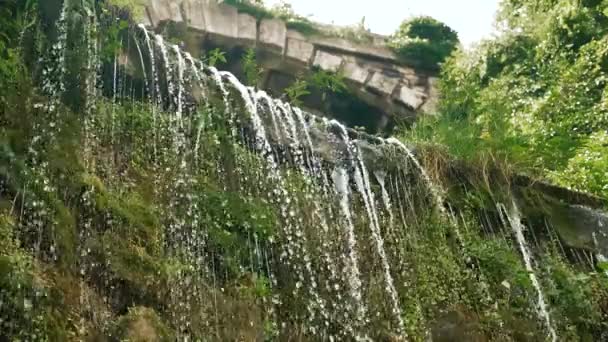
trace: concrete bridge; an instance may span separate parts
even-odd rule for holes
[[[240,61],[245,49],[254,48],[256,52],[256,61],[263,71],[257,85],[276,97],[282,97],[285,89],[296,80],[306,76],[319,69],[341,74],[348,89],[348,94],[323,94],[314,90],[308,95],[302,97],[302,107],[319,115],[328,115],[341,120],[350,126],[362,126],[371,132],[389,131],[396,122],[412,123],[421,113],[433,113],[437,96],[435,75],[429,72],[415,69],[401,61],[385,44],[386,37],[370,34],[371,38],[363,43],[322,34],[304,34],[288,27],[285,21],[272,18],[258,18],[246,13],[242,13],[235,7],[212,0],[148,0],[142,22],[151,29],[180,41],[184,49],[199,58],[203,52],[216,48],[226,51],[228,62],[220,68],[233,72],[242,80],[244,76]]]

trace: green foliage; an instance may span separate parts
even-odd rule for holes
[[[15,235],[14,231],[15,227],[15,223],[12,217],[3,213],[0,217],[0,235],[2,238],[0,241],[0,255],[9,255],[17,251],[18,247],[18,241]]]
[[[10,0],[4,1],[0,9],[0,36],[0,113],[4,111],[4,107],[7,103],[10,92],[18,86],[17,82],[25,72],[21,46],[22,33],[37,23],[37,1],[31,0],[26,1]]]
[[[310,94],[312,89],[319,91],[324,99],[330,94],[339,94],[347,92],[347,87],[342,74],[316,69],[315,69],[313,73],[304,79],[298,78],[291,85],[284,89],[284,94],[291,103],[296,106],[301,106],[302,102],[301,98]]]
[[[478,159],[479,154],[490,155],[514,165],[517,169],[575,189],[605,196],[608,179],[605,170],[606,145],[603,138],[608,127],[608,110],[606,106],[608,71],[607,31],[608,19],[605,14],[605,2],[592,6],[582,2],[569,0],[520,2],[513,0],[502,3],[500,19],[506,30],[497,38],[485,41],[469,51],[458,50],[443,65],[439,89],[441,94],[438,117],[417,122],[412,131],[402,134],[411,139],[445,145],[449,153],[466,160]]]
[[[223,64],[227,63],[226,54],[226,52],[221,50],[220,48],[216,48],[208,52],[207,56],[203,59],[208,65],[213,67],[217,67]]]
[[[242,59],[241,66],[245,75],[245,83],[250,86],[256,86],[259,78],[262,72],[261,69],[257,63],[256,58],[256,53],[253,48],[249,48],[246,52]]]
[[[333,27],[326,29],[325,34],[331,36],[337,37],[362,44],[368,44],[374,42],[374,37],[370,30],[366,26],[365,21],[365,17],[363,17],[360,22],[353,25],[344,26],[340,27]]]
[[[232,278],[238,277],[244,267],[252,262],[249,251],[243,247],[255,236],[256,240],[263,242],[267,241],[275,235],[276,214],[271,207],[252,198],[243,198],[241,194],[223,191],[214,188],[213,184],[202,184],[201,189],[201,207],[203,211],[201,215],[205,218],[205,226],[209,231],[209,243],[220,262],[219,269]]]
[[[13,340],[32,341],[55,341],[68,339],[66,321],[61,316],[67,314],[59,310],[58,303],[54,297],[51,290],[42,277],[39,268],[32,259],[20,251],[7,255],[0,255],[0,301],[2,305],[2,312],[7,313],[0,322],[0,338]]]
[[[184,116],[184,127],[175,127],[175,116],[144,103],[110,101],[98,97],[83,130],[82,116],[60,106],[50,113],[35,104],[49,102],[32,88],[24,67],[8,69],[10,89],[0,119],[0,340],[44,341],[103,340],[104,332],[117,339],[135,341],[174,341],[177,334],[193,334],[193,340],[304,340],[297,324],[324,309],[312,297],[313,287],[298,289],[297,280],[318,281],[316,288],[329,307],[349,306],[333,285],[343,285],[341,272],[332,280],[330,262],[341,271],[344,250],[342,230],[332,228],[340,216],[331,199],[318,204],[314,182],[280,165],[287,201],[273,201],[277,178],[268,176],[266,160],[233,140],[222,105],[210,100],[205,107]],[[425,339],[429,330],[448,313],[464,312],[476,330],[479,320],[490,337],[499,329],[503,340],[519,339],[508,329],[524,321],[532,321],[524,328],[536,329],[529,277],[516,250],[503,241],[461,230],[466,238],[462,246],[455,236],[452,224],[430,212],[427,186],[412,186],[394,200],[407,224],[398,227],[382,224],[385,246],[411,340]],[[492,94],[512,83],[492,80],[506,72],[520,72],[522,85],[524,72],[511,65],[525,53],[511,55],[509,49],[498,45],[475,76],[455,68],[455,77],[472,82],[475,98],[456,107],[457,97],[450,103],[459,113],[437,119],[439,123],[424,122],[414,131],[421,139],[451,143],[433,128],[435,124],[465,142],[461,155],[471,154],[480,146],[490,153],[505,146],[506,137],[518,136],[500,132],[511,125],[511,120],[497,120],[486,112],[518,110],[520,105],[507,103],[508,95],[500,94],[500,103],[492,103]],[[568,266],[549,263],[543,278],[561,327],[583,334],[605,330],[602,303],[608,297],[599,277],[584,278]],[[365,217],[354,216],[365,303],[371,308],[370,325],[380,331],[388,326],[387,296],[382,272]],[[324,94],[347,92],[343,76],[317,70],[308,80],[298,80],[285,94],[294,103],[314,89]],[[591,64],[581,60],[564,81],[547,82],[547,88],[584,81],[581,69],[602,70],[602,45],[581,46]],[[581,165],[599,171],[605,163],[601,153],[606,137],[596,131],[575,138],[588,139],[582,147],[595,151],[592,159],[571,159],[573,172]],[[242,63],[251,84],[259,74],[252,49]],[[276,243],[295,238],[295,256],[286,263]],[[109,28],[111,51],[117,47],[121,23]],[[603,83],[589,93],[594,103],[604,99]],[[353,213],[363,210],[360,195],[352,192]],[[214,63],[226,63],[225,56],[220,50],[211,53]],[[465,203],[483,203],[485,194],[474,194]],[[318,223],[321,214],[327,214],[327,230]],[[283,226],[297,221],[302,232]],[[14,48],[16,64],[22,64],[22,54]],[[602,118],[593,118],[593,127],[602,127]],[[326,251],[311,247],[327,243]],[[541,340],[533,331],[528,340]],[[340,332],[340,318],[332,329]],[[545,261],[543,250],[538,251],[539,260]],[[377,219],[389,221],[382,211]],[[460,124],[450,126],[449,116]],[[565,87],[567,93],[583,91]],[[180,133],[189,138],[178,142]],[[513,94],[529,94],[521,89]],[[198,132],[201,140],[193,143]]]
[[[299,32],[306,35],[322,34],[322,31],[312,22],[307,18],[303,16],[296,14],[293,9],[292,5],[284,1],[281,1],[273,6],[270,10],[273,16],[282,20],[286,22],[286,26],[291,29],[297,30]]]
[[[239,12],[245,13],[253,16],[259,19],[269,18],[273,18],[274,16],[272,12],[264,6],[262,0],[224,0],[220,2],[237,8]]]
[[[527,291],[532,291],[532,284],[528,273],[522,263],[521,259],[505,241],[497,240],[489,240],[473,239],[473,242],[468,247],[473,256],[479,261],[479,265],[483,270],[489,281],[495,286],[502,286],[502,282],[507,281],[510,287],[519,287],[520,290]],[[514,300],[526,299],[514,297]]]
[[[128,10],[131,14],[134,19],[139,20],[143,17],[145,10],[145,4],[146,4],[144,0],[108,0],[108,4],[117,8],[124,9]]]
[[[339,73],[335,73],[319,69],[314,72],[310,77],[309,82],[310,86],[315,88],[320,91],[325,95],[331,93],[341,93],[346,91],[347,87],[344,80],[344,76]]]
[[[549,299],[553,305],[553,317],[559,321],[564,328],[560,335],[566,340],[597,340],[608,328],[608,324],[604,317],[600,306],[608,293],[608,287],[602,284],[605,280],[602,275],[577,272],[566,265],[559,257],[551,256],[546,259],[544,266],[551,280],[547,294]]]
[[[128,28],[129,24],[127,20],[119,20],[117,21],[112,21],[109,26],[104,32],[100,34],[103,41],[101,55],[105,62],[109,62],[113,61],[122,46],[122,40],[120,35],[124,30]]]
[[[225,0],[222,2],[237,8],[239,12],[246,13],[255,17],[259,20],[270,18],[275,18],[283,20],[288,28],[295,30],[305,35],[310,36],[336,37],[359,43],[369,43],[373,41],[373,36],[369,30],[365,27],[364,18],[360,22],[354,25],[342,27],[330,27],[315,23],[305,16],[300,15],[294,12],[292,5],[287,2],[283,1],[276,4],[271,8],[265,7],[262,1],[252,0]]]
[[[298,79],[288,87],[283,90],[289,102],[296,106],[301,106],[302,102],[300,98],[310,94],[310,92],[308,89],[308,82],[302,79]]]
[[[576,149],[575,155],[569,159],[564,171],[549,174],[549,177],[558,184],[581,191],[588,191],[602,196],[608,199],[608,133],[600,131],[591,134],[588,138],[584,139],[580,147]]]
[[[430,17],[423,16],[410,19],[403,22],[397,31],[389,39],[388,44],[401,58],[420,67],[422,67],[432,70],[437,70],[439,66],[452,52],[458,44],[458,37],[455,31],[454,31],[446,25]]]

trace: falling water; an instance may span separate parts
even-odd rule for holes
[[[389,262],[384,247],[384,241],[382,237],[377,213],[375,205],[375,201],[369,180],[369,176],[361,155],[360,149],[355,147],[350,141],[345,127],[336,121],[332,121],[330,124],[339,129],[342,141],[346,144],[347,152],[347,158],[350,159],[353,168],[356,187],[362,197],[368,217],[373,240],[383,268],[386,285],[385,289],[388,293],[391,300],[392,308],[392,313],[398,325],[399,334],[404,334],[404,324],[402,319],[398,296],[394,284],[393,278],[391,274]],[[351,152],[353,148],[355,152]]]
[[[173,49],[175,54],[177,58],[177,71],[178,75],[177,84],[178,89],[176,103],[176,114],[179,125],[182,126],[182,116],[183,106],[182,101],[183,97],[184,77],[184,73],[185,65],[180,48],[176,45],[173,45]]]
[[[140,65],[142,70],[142,74],[144,83],[144,90],[148,92],[149,92],[148,79],[147,73],[146,70],[146,66],[144,60],[143,54],[139,43],[139,40],[135,39],[136,47],[140,61]]]
[[[389,217],[389,230],[393,230],[394,220],[393,210],[389,194],[386,187],[386,172],[384,171],[378,170],[373,173],[381,189],[381,195],[384,207]]]
[[[523,258],[526,269],[528,271],[530,279],[537,293],[537,305],[538,313],[544,322],[549,334],[549,336],[553,342],[557,341],[557,336],[555,331],[552,326],[547,304],[545,300],[542,288],[535,273],[532,263],[532,257],[529,250],[527,242],[523,233],[524,227],[521,221],[521,216],[515,200],[513,200],[511,209],[509,212],[503,204],[498,204],[498,209],[501,214],[505,213],[509,224],[513,230],[518,246]]]
[[[333,170],[332,177],[335,187],[335,191],[339,198],[341,211],[345,221],[346,239],[347,243],[345,257],[345,273],[348,280],[348,285],[351,297],[353,301],[351,308],[356,309],[356,314],[355,319],[357,324],[361,324],[365,321],[367,310],[362,298],[362,286],[361,277],[358,264],[357,242],[352,214],[350,210],[349,187],[349,177],[346,170],[339,167]],[[353,326],[348,328],[352,330]]]
[[[236,190],[246,198],[260,197],[261,201],[276,208],[280,240],[261,241],[257,233],[245,226],[246,240],[241,247],[248,253],[248,264],[238,266],[242,269],[267,276],[272,288],[288,283],[288,291],[275,293],[264,305],[271,317],[283,323],[283,330],[289,330],[293,325],[320,340],[346,339],[370,340],[377,321],[392,322],[391,332],[407,338],[401,303],[406,297],[397,291],[393,274],[406,277],[397,257],[406,256],[407,243],[413,243],[417,232],[410,235],[424,217],[417,212],[415,193],[409,191],[410,182],[402,168],[396,174],[365,163],[361,141],[350,137],[346,127],[335,120],[315,122],[312,116],[259,90],[245,86],[232,74],[204,65],[175,45],[167,47],[162,36],[156,35],[153,40],[144,26],[139,25],[145,44],[135,41],[144,80],[144,85],[153,118],[154,140],[154,162],[171,176],[162,186],[155,183],[155,200],[159,199],[158,193],[167,198],[168,207],[157,208],[166,228],[162,230],[165,254],[186,261],[188,271],[195,271],[196,277],[180,271],[170,281],[168,312],[179,331],[179,338],[187,341],[192,318],[187,314],[195,301],[210,301],[205,292],[193,293],[189,289],[197,280],[204,284],[208,276],[212,277],[216,332],[219,337],[221,316],[217,290],[222,282],[217,255],[206,255],[211,239],[198,206],[197,170],[205,163],[190,162],[189,156],[196,158],[206,133],[202,119],[194,118],[193,98],[206,108],[216,110],[208,96],[216,88],[223,101],[228,144],[249,149],[246,157],[236,156],[234,174],[223,173],[228,168],[217,162],[219,170],[212,170],[210,175],[219,177],[220,189],[230,189],[231,176],[238,178]],[[552,341],[558,340],[549,315],[549,308],[534,270],[532,257],[524,235],[519,211],[514,202],[510,212],[501,204],[497,205],[513,231],[537,295],[538,314],[546,326]],[[81,277],[81,304],[87,305],[88,300],[83,294],[93,271],[90,250],[83,247],[94,231],[92,214],[79,220],[78,252]],[[442,193],[409,148],[394,138],[378,139],[379,143],[397,146],[416,168],[415,176],[421,178],[441,215],[448,216]],[[166,140],[156,136],[156,130],[165,129],[156,114],[164,112],[170,115],[169,139],[173,144],[173,154],[167,150],[172,143],[158,146],[165,149],[157,156],[156,144]],[[112,104],[121,105],[119,65],[117,57],[111,65]],[[95,210],[94,187],[88,186],[82,195],[80,206],[91,212]],[[302,306],[293,317],[274,316],[275,309],[290,310],[294,303]],[[56,47],[52,51],[62,63],[66,38],[61,35]],[[319,134],[328,139],[332,160],[326,160],[323,148],[317,141]],[[65,87],[62,76],[53,80],[53,93],[58,99]],[[30,204],[34,212],[44,213],[45,204],[35,199]],[[92,52],[86,68],[92,73],[96,66],[97,53]],[[34,229],[42,230],[44,215],[33,216]],[[94,77],[86,80],[87,94],[95,94]],[[47,192],[56,191],[42,176],[40,183]],[[261,162],[262,167],[247,171],[249,161]],[[388,306],[385,318],[371,308]],[[379,186],[380,193],[374,193],[370,172]],[[360,206],[365,211],[361,219],[354,211]],[[202,100],[190,91],[204,91]],[[381,297],[381,303],[375,303],[370,295]],[[210,131],[217,119],[210,116]],[[60,22],[65,26],[65,7]],[[190,132],[192,122],[200,124]],[[41,138],[33,138],[33,146]],[[382,279],[378,286],[375,276]]]
[[[438,208],[443,214],[447,214],[444,205],[444,201],[440,190],[434,183],[428,174],[426,170],[422,166],[411,150],[402,142],[395,138],[391,137],[386,140],[387,143],[392,144],[400,148],[404,152],[405,152],[409,159],[415,166],[418,170],[426,183],[434,198]]]
[[[167,89],[169,98],[172,98],[174,93],[174,87],[173,78],[171,77],[172,73],[171,63],[168,56],[167,48],[161,35],[155,35],[155,41],[157,46],[160,50],[161,54],[162,62],[165,69],[165,79],[167,83]],[[160,103],[162,103],[162,97]],[[159,96],[161,96],[160,93],[159,91]]]
[[[307,288],[312,298],[308,308],[311,322],[315,319],[315,311],[316,307],[323,307],[323,302],[317,291],[317,284],[314,273],[312,270],[312,259],[307,249],[307,240],[306,235],[299,223],[294,208],[295,204],[286,189],[285,181],[281,175],[278,165],[274,157],[272,148],[267,138],[266,130],[257,108],[258,97],[251,97],[251,92],[230,73],[221,73],[238,92],[244,102],[245,108],[250,116],[255,136],[255,145],[258,151],[264,156],[266,161],[270,178],[276,181],[276,187],[273,193],[275,200],[280,206],[281,215],[285,221],[284,228],[288,244],[282,256],[288,260],[293,258],[297,255],[300,255],[302,260],[293,264],[298,274],[298,279],[295,290],[296,294],[302,286],[307,283]],[[303,264],[305,270],[309,277],[306,283],[304,272],[298,270],[302,265]],[[312,325],[310,328],[313,335],[316,331],[316,328]]]
[[[391,274],[390,265],[384,247],[384,241],[382,237],[373,194],[367,169],[363,162],[360,149],[357,149],[357,154],[354,160],[359,164],[355,168],[355,181],[357,188],[363,199],[370,223],[372,237],[375,242],[376,250],[380,258],[384,273],[384,277],[386,284],[386,290],[390,297],[392,304],[392,313],[395,319],[398,323],[398,329],[400,334],[404,334],[404,325],[397,292],[395,288],[393,278]],[[344,135],[347,132],[343,130]]]

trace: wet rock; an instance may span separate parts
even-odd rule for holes
[[[481,327],[475,315],[464,310],[458,309],[451,311],[439,318],[432,328],[432,342],[484,342],[488,340],[481,332]]]

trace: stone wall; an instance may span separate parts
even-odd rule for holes
[[[169,24],[185,27],[186,37],[182,37],[186,49],[196,56],[207,46],[219,47],[224,50],[253,47],[257,49],[258,63],[266,70],[259,87],[266,89],[274,89],[279,94],[286,84],[285,78],[294,80],[316,67],[323,70],[342,73],[351,93],[371,107],[375,108],[374,130],[383,130],[394,120],[412,122],[419,113],[433,113],[437,95],[435,76],[405,65],[384,44],[384,37],[378,36],[366,45],[338,38],[319,35],[306,35],[286,27],[286,23],[278,19],[258,19],[248,14],[238,12],[237,8],[211,0],[148,0],[144,22],[151,30],[161,31]],[[319,99],[304,102],[304,106],[316,112],[328,112]],[[282,77],[283,82],[276,81]]]

